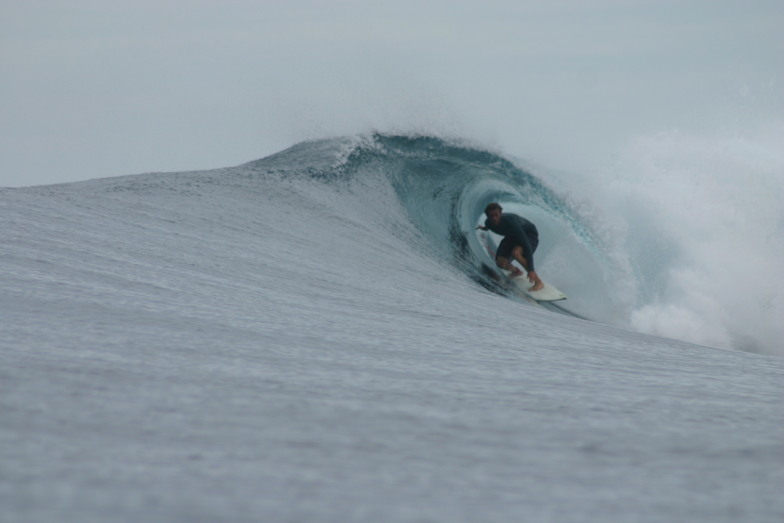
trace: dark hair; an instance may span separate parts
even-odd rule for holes
[[[484,212],[487,214],[492,210],[497,210],[502,211],[502,207],[498,203],[494,202],[487,205]]]

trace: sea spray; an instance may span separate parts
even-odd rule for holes
[[[621,224],[625,235],[621,247],[635,271],[637,302],[629,316],[629,326],[635,330],[713,346],[784,355],[784,331],[780,320],[784,315],[784,276],[781,271],[781,261],[784,257],[784,155],[780,146],[784,141],[784,127],[778,125],[750,135],[697,136],[675,131],[634,139],[619,157],[615,166],[593,177],[593,196],[608,220]]]

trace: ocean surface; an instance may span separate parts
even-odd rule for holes
[[[668,133],[641,141],[601,175],[557,172],[464,141],[427,136],[368,134],[300,143],[280,153],[236,167],[198,172],[144,174],[57,185],[0,189],[0,521],[50,522],[165,521],[459,521],[776,522],[784,520],[784,331],[780,263],[784,242],[780,152],[741,140],[703,141]],[[533,304],[512,293],[494,267],[476,227],[491,200],[533,221],[541,233],[536,258],[538,275],[570,295],[558,308]]]

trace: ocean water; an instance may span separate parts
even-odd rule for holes
[[[468,143],[429,136],[373,134],[306,142],[256,162],[212,171],[146,174],[58,185],[0,190],[0,463],[0,521],[778,521],[784,517],[784,439],[781,278],[774,269],[782,248],[781,153],[774,148],[776,129],[755,142],[663,135],[641,140],[602,173],[554,173]],[[497,278],[476,227],[489,200],[530,218],[541,230],[537,272],[570,295],[560,311],[535,305],[511,294]]]

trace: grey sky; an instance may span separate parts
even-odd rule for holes
[[[232,0],[226,1],[0,0],[0,186],[22,186],[153,171],[187,170],[229,166],[265,156],[304,139],[377,130],[426,132],[460,136],[556,167],[573,168],[602,161],[634,135],[674,129],[708,133],[729,128],[741,132],[756,125],[783,122],[782,79],[784,65],[784,1],[492,1]]]

